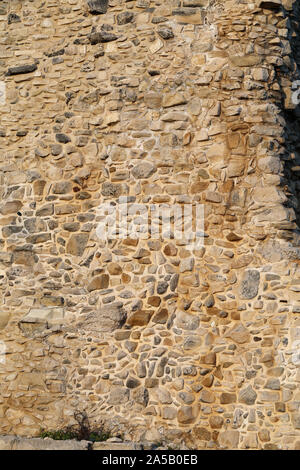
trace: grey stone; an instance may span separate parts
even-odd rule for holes
[[[196,336],[188,336],[184,341],[183,345],[183,349],[187,351],[192,350],[201,346],[202,342],[202,341],[201,337],[194,335]]]
[[[86,245],[88,241],[89,235],[86,233],[79,233],[71,236],[67,244],[66,248],[66,252],[75,256],[82,256],[86,247]]]
[[[169,391],[163,388],[157,388],[156,390],[156,394],[159,401],[163,404],[170,404],[174,401],[173,400]]]
[[[168,283],[166,281],[162,281],[158,283],[157,289],[157,293],[159,294],[163,294],[167,291],[168,287]]]
[[[259,271],[255,270],[247,270],[245,273],[241,284],[240,291],[241,298],[246,299],[252,299],[256,297],[258,293],[259,286],[260,280],[260,275]]]
[[[253,405],[255,403],[257,396],[257,394],[253,389],[251,385],[249,385],[249,386],[242,390],[241,391],[239,395],[239,402],[249,405]]]
[[[8,24],[16,23],[21,22],[21,21],[20,17],[16,14],[14,13],[10,13],[8,16]]]
[[[179,275],[178,274],[174,274],[170,282],[170,289],[173,293],[176,289],[178,284],[179,279]]]
[[[137,379],[132,377],[129,377],[126,382],[126,384],[127,388],[132,389],[139,387],[140,384],[141,386],[141,382]]]
[[[28,236],[26,239],[27,242],[31,244],[35,244],[44,243],[50,240],[51,240],[51,233],[39,233],[37,234]]]
[[[132,392],[132,396],[133,400],[137,402],[140,405],[147,406],[149,402],[149,393],[147,389],[142,387],[141,387]]]
[[[15,436],[0,436],[0,450],[88,450],[91,446],[91,442],[82,440],[84,441],[69,440],[61,441],[55,440],[48,438],[43,439],[39,438],[26,438]]]
[[[56,140],[60,143],[65,144],[70,142],[72,140],[66,135],[61,133],[57,133],[56,136]]]
[[[115,405],[122,404],[126,403],[129,399],[129,396],[130,392],[128,388],[122,387],[117,387],[113,389],[112,389],[109,396],[108,401],[109,404]]]
[[[214,306],[215,302],[214,297],[213,295],[209,295],[207,299],[205,300],[204,305],[208,308],[210,308]]]
[[[138,179],[142,179],[149,178],[156,170],[156,168],[152,163],[148,162],[144,162],[140,163],[133,168],[132,173],[133,176]]]
[[[72,183],[68,181],[58,181],[60,182],[56,182],[53,186],[53,193],[56,194],[65,194],[71,192],[72,188]]]
[[[89,36],[90,43],[93,45],[95,45],[99,43],[106,43],[114,41],[119,38],[118,37],[118,36],[113,33],[105,31],[101,31],[99,32],[91,33]]]
[[[62,146],[59,144],[53,144],[51,147],[51,152],[53,156],[59,156],[62,151]]]
[[[158,34],[165,40],[174,38],[174,34],[172,28],[166,26],[162,26],[158,28]]]
[[[37,210],[36,215],[39,216],[43,217],[45,216],[49,216],[53,215],[54,211],[54,205],[50,203],[44,205]]]
[[[179,313],[178,311],[176,322],[178,327],[183,329],[186,330],[194,330],[198,328],[199,327],[200,319],[196,315],[192,315],[184,312],[185,311],[180,311]]]
[[[95,14],[103,14],[107,13],[108,8],[109,0],[87,0],[87,2],[90,13]]]
[[[273,379],[268,379],[265,385],[265,388],[273,390],[280,390],[280,380],[275,378],[271,378]]]
[[[47,230],[47,226],[45,222],[42,219],[34,217],[34,218],[27,219],[24,221],[24,225],[26,229],[29,233],[43,232],[43,231]]]
[[[182,273],[192,271],[194,267],[195,262],[194,258],[185,258],[187,259],[183,259],[180,264],[180,272]]]
[[[258,249],[258,253],[262,255],[266,260],[271,262],[275,261],[288,260],[296,260],[296,261],[300,259],[300,247],[299,249],[300,240],[297,240],[296,247],[289,243],[282,243],[276,240],[270,240],[260,245]]]
[[[110,197],[116,197],[120,195],[121,193],[121,186],[117,184],[114,184],[109,182],[105,182],[104,184],[103,182],[101,193],[103,196]]]
[[[117,15],[117,21],[118,25],[124,25],[129,23],[133,21],[134,17],[134,15],[133,13],[128,11],[125,11]]]
[[[6,71],[6,76],[10,76],[29,73],[36,71],[34,70],[37,70],[37,65],[35,64],[26,64],[28,65],[23,65],[9,68],[7,72]]]

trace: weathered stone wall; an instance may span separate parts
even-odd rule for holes
[[[73,423],[74,410],[85,410],[94,425],[103,421],[115,432],[125,433],[125,438],[180,441],[197,448],[296,448],[300,443],[299,382],[300,299],[299,238],[299,187],[298,111],[291,98],[292,82],[299,79],[297,43],[299,1],[283,1],[135,0],[86,1],[80,0],[11,0],[0,4],[0,72],[7,89],[6,104],[1,106],[0,143],[0,221],[2,232],[0,240],[0,338],[7,350],[0,364],[0,434],[38,435],[40,428],[57,429]],[[177,240],[100,240],[95,231],[100,219],[96,208],[108,201],[114,201],[125,195],[131,201],[150,204],[203,204],[205,209],[205,246],[193,251]]]

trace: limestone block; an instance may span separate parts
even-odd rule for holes
[[[126,311],[123,307],[123,302],[115,302],[111,304],[103,307],[89,314],[79,323],[78,322],[78,327],[83,329],[87,331],[92,331],[102,333],[107,332],[111,332],[117,329],[120,329],[126,321],[127,315]]]

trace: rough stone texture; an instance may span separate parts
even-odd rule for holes
[[[36,450],[41,451],[50,450],[61,450],[76,451],[89,450],[93,444],[88,441],[77,441],[71,440],[59,441],[47,438],[46,439],[36,438],[23,438],[16,436],[0,436],[0,450]]]
[[[149,447],[149,443],[138,444],[138,443],[122,441],[118,439],[113,438],[103,442],[80,441],[70,440],[54,440],[50,438],[40,439],[42,438],[24,438],[16,436],[0,436],[0,450],[34,450],[43,451],[47,450],[51,451],[55,450],[56,451],[64,450],[71,451],[84,451],[89,450],[104,451],[111,450],[115,451],[130,450],[140,450]]]
[[[74,411],[85,410],[93,427],[103,422],[113,434],[123,433],[125,440],[167,442],[192,448],[299,449],[300,237],[300,200],[299,111],[292,99],[292,83],[300,78],[299,1],[254,1],[164,0],[108,1],[65,0],[45,2],[26,0],[0,3],[0,79],[6,82],[6,105],[1,105],[0,142],[0,341],[0,397],[0,432],[4,435],[37,436],[41,428],[58,429],[74,424]],[[204,204],[204,246],[194,251],[183,240],[162,236],[157,240],[128,238],[104,238],[95,233],[101,218],[98,207],[112,203],[106,210],[111,211],[120,196],[136,204]],[[137,225],[144,215],[133,211],[131,220]],[[11,446],[5,437],[0,444]]]

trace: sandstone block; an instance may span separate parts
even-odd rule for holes
[[[224,432],[220,433],[219,440],[221,446],[230,449],[236,449],[238,448],[239,440],[239,431],[229,430]]]
[[[103,275],[97,276],[88,284],[87,289],[90,292],[97,290],[106,289],[109,285],[109,275],[105,274],[101,274]]]
[[[180,424],[190,424],[194,423],[197,417],[197,413],[198,415],[196,408],[191,406],[184,406],[179,409],[177,415],[177,419]]]

